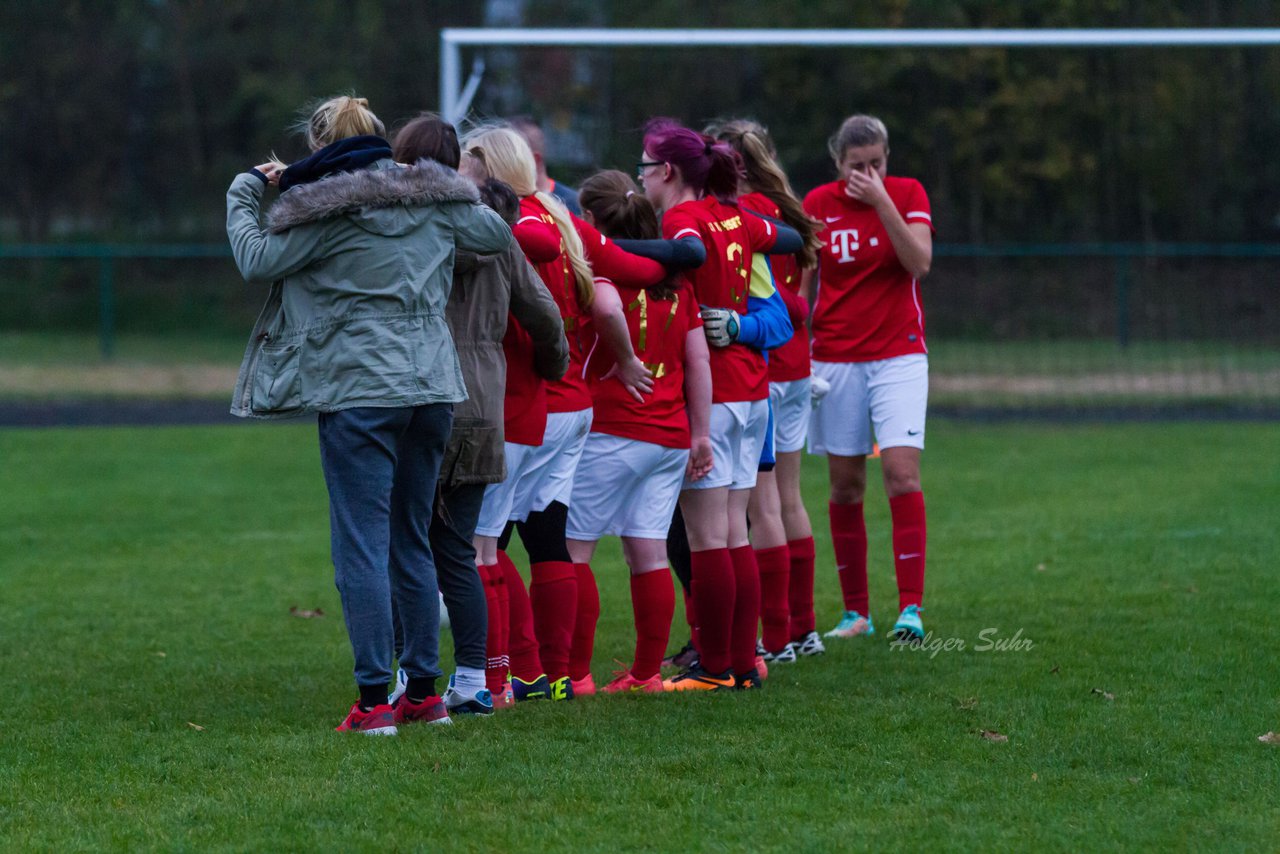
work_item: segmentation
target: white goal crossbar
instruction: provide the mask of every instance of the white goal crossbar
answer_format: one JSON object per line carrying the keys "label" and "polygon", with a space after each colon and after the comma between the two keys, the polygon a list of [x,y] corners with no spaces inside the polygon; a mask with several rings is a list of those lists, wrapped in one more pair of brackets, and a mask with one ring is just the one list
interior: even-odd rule
{"label": "white goal crossbar", "polygon": [[1280,46],[1280,28],[1075,29],[874,29],[850,30],[744,29],[630,29],[444,28],[440,35],[440,110],[445,119],[456,124],[466,115],[484,72],[483,60],[477,58],[465,87],[461,81],[462,46],[550,47],[680,47],[703,46],[738,47],[860,47],[869,48],[914,47],[949,48],[1003,47],[1072,48]]}

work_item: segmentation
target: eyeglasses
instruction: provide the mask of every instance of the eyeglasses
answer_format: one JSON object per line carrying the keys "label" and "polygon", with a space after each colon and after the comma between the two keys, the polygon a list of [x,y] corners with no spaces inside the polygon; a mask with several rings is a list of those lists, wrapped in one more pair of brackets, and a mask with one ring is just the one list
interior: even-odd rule
{"label": "eyeglasses", "polygon": [[665,165],[664,161],[641,161],[636,164],[637,174],[637,178],[643,178],[645,169],[651,167]]}

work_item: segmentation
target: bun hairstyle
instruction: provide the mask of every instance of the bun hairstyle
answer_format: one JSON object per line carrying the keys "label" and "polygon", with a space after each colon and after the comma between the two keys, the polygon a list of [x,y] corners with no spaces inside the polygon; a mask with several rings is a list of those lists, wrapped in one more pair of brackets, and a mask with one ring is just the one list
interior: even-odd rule
{"label": "bun hairstyle", "polygon": [[330,98],[319,103],[313,110],[310,116],[300,127],[305,135],[308,146],[314,151],[345,138],[364,135],[385,135],[385,126],[369,108],[367,99],[344,95]]}
{"label": "bun hairstyle", "polygon": [[[639,189],[631,177],[618,170],[608,170],[593,174],[579,185],[579,202],[583,209],[590,212],[598,229],[608,237],[618,239],[657,239],[661,237],[657,214],[652,204]],[[670,299],[677,290],[675,276],[668,275],[660,284],[645,289],[656,299]]]}
{"label": "bun hairstyle", "polygon": [[422,159],[434,160],[451,169],[457,170],[460,162],[460,145],[455,127],[441,118],[437,113],[424,113],[405,124],[396,134],[392,146],[393,158],[398,162],[411,165]]}
{"label": "bun hairstyle", "polygon": [[854,148],[883,143],[887,154],[889,137],[885,124],[877,117],[861,114],[855,114],[845,119],[838,130],[828,141],[828,149],[831,156],[838,164],[848,148]]}
{"label": "bun hairstyle", "polygon": [[710,136],[698,133],[669,118],[654,118],[647,123],[644,130],[644,149],[656,159],[676,167],[683,182],[701,196],[711,195],[725,203],[733,203],[738,194],[738,187],[743,169],[741,157],[728,145]]}
{"label": "bun hairstyle", "polygon": [[741,156],[745,172],[745,182],[751,190],[762,194],[778,206],[783,222],[800,232],[805,247],[796,255],[801,268],[814,267],[818,261],[818,254],[823,244],[816,234],[820,223],[808,215],[776,159],[776,148],[766,128],[757,122],[745,119],[714,122],[705,132],[727,143]]}
{"label": "bun hairstyle", "polygon": [[520,198],[535,197],[552,217],[561,235],[563,245],[571,267],[579,304],[584,310],[590,308],[594,298],[594,278],[579,235],[568,211],[560,201],[550,194],[537,190],[535,161],[528,143],[520,133],[505,125],[480,125],[463,136],[462,147],[464,154],[483,165],[485,175],[506,183]]}

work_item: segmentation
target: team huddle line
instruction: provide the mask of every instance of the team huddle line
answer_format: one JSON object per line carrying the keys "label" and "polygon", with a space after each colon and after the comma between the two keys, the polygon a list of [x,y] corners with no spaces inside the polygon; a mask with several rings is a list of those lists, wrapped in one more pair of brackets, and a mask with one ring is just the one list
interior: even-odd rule
{"label": "team huddle line", "polygon": [[[601,604],[591,563],[599,539],[620,536],[629,575],[636,641],[631,665],[598,689],[601,693],[758,690],[773,668],[826,651],[815,622],[815,544],[799,486],[802,452],[826,455],[830,477],[829,518],[844,611],[827,638],[874,635],[867,594],[866,457],[878,442],[891,513],[899,603],[891,639],[920,640],[926,533],[920,475],[927,397],[927,351],[919,286],[932,260],[932,224],[928,198],[918,181],[887,174],[888,131],[874,116],[851,115],[828,142],[837,178],[799,198],[781,168],[766,129],[751,120],[720,121],[698,133],[668,118],[646,124],[634,173],[599,171],[574,191],[546,175],[541,130],[528,118],[477,126],[462,135],[436,115],[424,113],[389,136],[364,99],[343,96],[320,103],[302,127],[312,155],[289,166],[273,160],[237,176],[228,191],[228,236],[245,280],[271,285],[236,380],[234,415],[277,419],[315,411],[330,509],[332,559],[352,651],[358,698],[338,730],[388,735],[409,722],[441,723],[536,699],[567,700],[597,692],[591,661]],[[438,695],[440,598],[448,610],[457,666]],[[673,574],[680,582],[690,639],[667,655],[676,602]],[[530,559],[528,587],[506,549],[517,532]],[[263,216],[267,186],[281,193]]]}

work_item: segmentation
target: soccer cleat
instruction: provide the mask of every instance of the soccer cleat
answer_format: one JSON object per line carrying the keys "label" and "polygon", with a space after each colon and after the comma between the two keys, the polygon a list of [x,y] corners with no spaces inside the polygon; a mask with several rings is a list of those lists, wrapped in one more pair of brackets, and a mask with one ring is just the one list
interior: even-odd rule
{"label": "soccer cleat", "polygon": [[699,655],[691,640],[678,651],[663,659],[661,665],[664,667],[674,667],[682,669],[688,669],[697,665],[699,660]]}
{"label": "soccer cleat", "polygon": [[513,675],[510,684],[513,696],[515,702],[549,699],[551,692],[551,687],[547,676],[543,674],[531,682],[526,682]]}
{"label": "soccer cleat", "polygon": [[796,640],[791,643],[791,647],[798,656],[814,656],[824,654],[826,650],[819,635],[816,631],[811,631],[802,638]]}
{"label": "soccer cleat", "polygon": [[513,707],[515,703],[515,700],[511,684],[511,682],[504,683],[502,693],[493,697],[493,702],[496,709],[503,709]]}
{"label": "soccer cleat", "polygon": [[656,693],[662,693],[664,689],[664,684],[661,676],[657,674],[645,680],[637,680],[628,669],[617,676],[600,690],[607,694],[633,692]]}
{"label": "soccer cleat", "polygon": [[768,678],[768,666],[763,657],[757,656],[754,662],[755,667],[758,677],[762,680]]}
{"label": "soccer cleat", "polygon": [[825,634],[825,637],[854,637],[862,635],[873,635],[875,631],[870,616],[864,616],[856,611],[845,611],[837,626]]}
{"label": "soccer cleat", "polygon": [[388,703],[394,707],[399,698],[404,694],[407,689],[407,675],[403,668],[398,668],[396,674],[395,688],[388,699]]}
{"label": "soccer cleat", "polygon": [[763,661],[770,664],[777,664],[794,663],[797,659],[797,654],[793,643],[787,643],[780,652],[772,653],[767,651],[763,652],[760,656]]}
{"label": "soccer cleat", "polygon": [[751,690],[763,688],[763,677],[756,668],[744,674],[736,675],[733,678],[733,690]]}
{"label": "soccer cleat", "polygon": [[923,641],[925,634],[919,612],[921,607],[917,605],[910,605],[903,609],[894,626],[892,634],[892,642],[899,643],[915,644]]}
{"label": "soccer cleat", "polygon": [[565,676],[550,682],[550,698],[554,701],[566,701],[575,699],[574,686],[572,681],[569,676]]}
{"label": "soccer cleat", "polygon": [[597,693],[597,689],[592,676],[589,672],[586,677],[580,680],[571,680],[572,690],[574,697],[590,696]]}
{"label": "soccer cleat", "polygon": [[378,705],[367,711],[362,710],[357,702],[352,707],[346,719],[335,730],[339,732],[359,732],[366,735],[397,735],[397,730],[395,717],[392,707],[388,704]]}
{"label": "soccer cleat", "polygon": [[708,673],[697,664],[690,668],[663,682],[664,691],[706,691],[726,689],[734,688],[734,680],[730,670],[718,675]]}
{"label": "soccer cleat", "polygon": [[448,713],[481,716],[491,716],[494,712],[494,702],[490,691],[486,689],[480,689],[472,695],[468,696],[458,691],[455,685],[455,676],[450,675],[448,688],[443,696],[443,703]]}
{"label": "soccer cleat", "polygon": [[396,724],[424,723],[433,724],[452,724],[441,696],[427,696],[421,703],[414,703],[406,696],[402,696],[394,706],[394,719]]}

